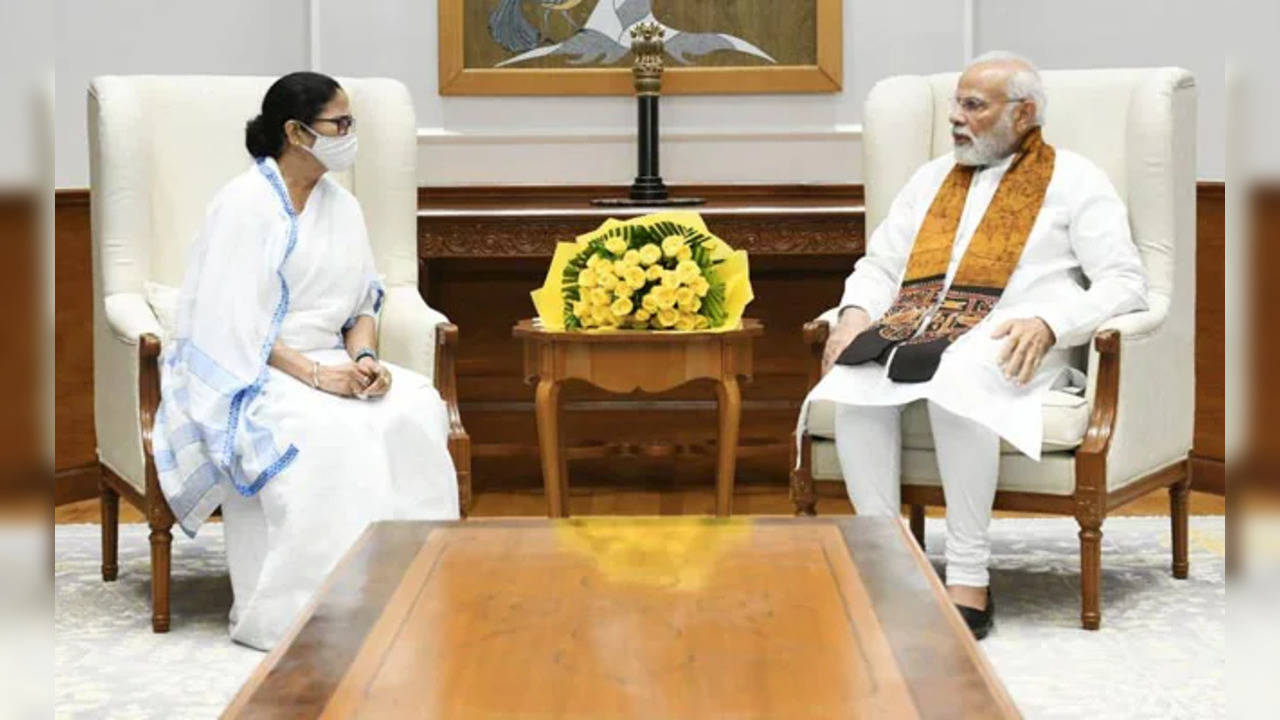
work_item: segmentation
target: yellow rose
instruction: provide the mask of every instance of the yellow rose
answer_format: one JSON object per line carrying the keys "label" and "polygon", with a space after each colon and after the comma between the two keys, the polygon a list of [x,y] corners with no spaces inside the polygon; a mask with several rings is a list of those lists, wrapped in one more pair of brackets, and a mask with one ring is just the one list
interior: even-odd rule
{"label": "yellow rose", "polygon": [[686,261],[691,260],[693,256],[691,247],[690,249],[687,245],[680,248],[676,255],[677,260],[682,261]]}
{"label": "yellow rose", "polygon": [[602,324],[612,318],[609,305],[595,305],[592,309],[592,319],[598,324]]}
{"label": "yellow rose", "polygon": [[628,268],[623,277],[627,285],[633,289],[640,289],[645,285],[646,279],[646,274],[644,270],[639,267],[634,266]]}
{"label": "yellow rose", "polygon": [[650,292],[646,293],[642,299],[641,304],[643,308],[651,313],[655,312],[659,309],[657,301],[656,290],[651,290]]}
{"label": "yellow rose", "polygon": [[616,275],[610,271],[602,270],[598,273],[596,281],[598,286],[606,290],[611,290],[617,285],[618,279]]}
{"label": "yellow rose", "polygon": [[646,323],[652,316],[652,312],[642,308],[635,311],[634,318],[637,323],[641,324]]}
{"label": "yellow rose", "polygon": [[673,309],[664,309],[659,311],[657,318],[661,326],[665,328],[670,328],[675,326],[679,319],[679,313]]}
{"label": "yellow rose", "polygon": [[674,307],[677,301],[674,290],[664,287],[659,287],[654,290],[655,298],[659,309],[670,309]]}
{"label": "yellow rose", "polygon": [[593,306],[608,306],[612,301],[612,296],[608,291],[601,288],[594,288],[590,294],[590,301]]}
{"label": "yellow rose", "polygon": [[698,297],[705,297],[709,289],[709,282],[705,277],[701,276],[694,279],[691,286]]}
{"label": "yellow rose", "polygon": [[618,298],[610,307],[612,314],[616,317],[623,317],[630,314],[633,309],[633,302],[628,298]]}
{"label": "yellow rose", "polygon": [[682,304],[686,304],[692,301],[695,297],[692,289],[687,287],[680,287],[675,292],[676,302]]}
{"label": "yellow rose", "polygon": [[687,247],[684,237],[680,235],[671,235],[664,238],[662,242],[662,251],[665,257],[675,257],[682,247]]}
{"label": "yellow rose", "polygon": [[681,314],[678,319],[675,326],[677,330],[686,331],[690,331],[695,329],[696,323],[695,316],[688,314]]}
{"label": "yellow rose", "polygon": [[573,303],[573,315],[579,319],[581,319],[589,315],[591,306],[586,302],[582,300],[578,300]]}
{"label": "yellow rose", "polygon": [[627,244],[625,240],[620,237],[610,237],[604,244],[606,249],[614,256],[620,256],[624,254],[627,249]]}
{"label": "yellow rose", "polygon": [[705,316],[701,315],[697,315],[695,319],[695,329],[708,329],[710,326],[710,320]]}
{"label": "yellow rose", "polygon": [[695,313],[701,309],[701,301],[697,298],[692,296],[687,300],[678,300],[677,302],[679,309],[685,312]]}
{"label": "yellow rose", "polygon": [[591,255],[588,259],[586,263],[586,268],[594,269],[599,261],[600,257],[596,255]]}
{"label": "yellow rose", "polygon": [[661,265],[652,265],[645,272],[647,280],[655,281],[661,279],[664,271]]}
{"label": "yellow rose", "polygon": [[619,282],[612,292],[615,299],[620,298],[626,298],[630,299],[634,291],[632,288],[623,282]]}
{"label": "yellow rose", "polygon": [[662,255],[662,250],[655,244],[650,243],[643,246],[638,252],[642,263],[647,266],[653,265],[661,259]]}
{"label": "yellow rose", "polygon": [[674,271],[664,270],[662,274],[661,287],[674,289],[679,287],[681,283],[678,277]]}
{"label": "yellow rose", "polygon": [[580,271],[578,278],[578,285],[583,288],[593,288],[597,283],[596,274],[594,270],[588,268]]}
{"label": "yellow rose", "polygon": [[634,249],[628,249],[623,256],[623,260],[627,265],[636,266],[641,264],[641,255],[639,251]]}
{"label": "yellow rose", "polygon": [[701,271],[698,265],[691,260],[680,261],[674,271],[678,280],[683,284],[691,284],[696,278],[701,277]]}

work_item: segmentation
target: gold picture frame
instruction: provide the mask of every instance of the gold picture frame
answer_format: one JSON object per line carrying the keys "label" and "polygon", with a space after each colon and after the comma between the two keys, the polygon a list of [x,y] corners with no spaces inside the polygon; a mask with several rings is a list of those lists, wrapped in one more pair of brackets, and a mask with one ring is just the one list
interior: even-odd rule
{"label": "gold picture frame", "polygon": [[[631,95],[634,91],[630,67],[620,63],[615,67],[466,67],[467,15],[475,16],[476,8],[467,6],[482,0],[438,0],[439,74],[439,93],[446,96],[487,95]],[[842,87],[842,0],[789,0],[811,3],[815,43],[812,63],[729,66],[686,67],[671,62],[664,70],[662,94],[749,94],[838,92]],[[539,7],[557,9],[549,0],[521,0],[528,3],[543,2]],[[518,5],[519,0],[508,0],[509,5]]]}

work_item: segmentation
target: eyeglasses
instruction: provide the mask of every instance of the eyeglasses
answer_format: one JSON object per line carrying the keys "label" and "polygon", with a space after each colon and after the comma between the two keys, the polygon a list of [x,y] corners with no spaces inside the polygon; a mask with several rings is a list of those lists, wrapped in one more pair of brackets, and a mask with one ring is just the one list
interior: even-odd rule
{"label": "eyeglasses", "polygon": [[[989,108],[992,103],[977,97],[971,96],[960,98],[952,98],[950,102],[950,108],[953,113],[958,112],[965,115],[970,116],[980,113]],[[1018,103],[1027,101],[1030,98],[1019,97],[1014,98],[1005,98],[1004,103]]]}
{"label": "eyeglasses", "polygon": [[317,118],[312,122],[317,123],[323,122],[335,125],[339,135],[347,135],[355,124],[355,118],[350,115],[344,115],[333,118]]}

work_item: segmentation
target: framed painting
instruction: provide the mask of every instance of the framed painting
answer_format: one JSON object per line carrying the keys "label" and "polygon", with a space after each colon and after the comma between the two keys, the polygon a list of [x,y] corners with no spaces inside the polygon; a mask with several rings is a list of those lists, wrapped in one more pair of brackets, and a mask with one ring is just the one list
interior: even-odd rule
{"label": "framed painting", "polygon": [[624,95],[632,93],[630,30],[640,22],[658,22],[665,30],[663,94],[835,92],[842,88],[842,0],[439,0],[439,86],[441,95]]}

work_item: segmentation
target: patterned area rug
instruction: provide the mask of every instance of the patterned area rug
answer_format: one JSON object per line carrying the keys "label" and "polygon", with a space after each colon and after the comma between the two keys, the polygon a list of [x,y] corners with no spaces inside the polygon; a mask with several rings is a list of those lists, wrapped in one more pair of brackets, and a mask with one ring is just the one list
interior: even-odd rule
{"label": "patterned area rug", "polygon": [[[1078,547],[1072,519],[999,519],[993,522],[992,584],[997,606],[997,628],[981,645],[1027,718],[1213,718],[1225,715],[1225,647],[1224,518],[1192,518],[1190,578],[1181,582],[1170,577],[1169,523],[1166,518],[1110,518],[1104,525],[1102,630],[1092,633],[1079,629]],[[57,718],[215,718],[265,655],[229,641],[226,616],[231,602],[220,524],[209,524],[195,541],[177,536],[174,543],[171,633],[157,636],[149,631],[148,533],[144,525],[121,525],[119,581],[102,583],[98,525],[62,525],[56,527],[55,592],[55,705]],[[940,568],[944,527],[932,518],[927,527],[928,554]]]}

